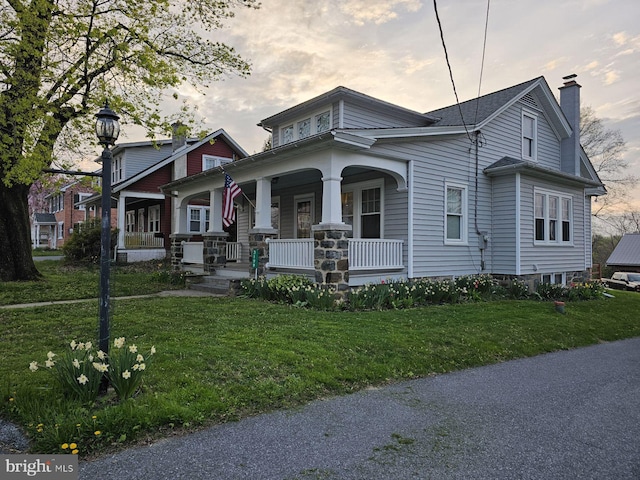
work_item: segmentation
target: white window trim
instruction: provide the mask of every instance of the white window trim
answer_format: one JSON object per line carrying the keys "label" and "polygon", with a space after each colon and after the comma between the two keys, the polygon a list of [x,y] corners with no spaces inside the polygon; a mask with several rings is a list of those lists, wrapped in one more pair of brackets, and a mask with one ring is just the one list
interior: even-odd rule
{"label": "white window trim", "polygon": [[[315,110],[309,114],[296,118],[292,121],[287,123],[280,128],[280,135],[281,145],[282,145],[313,136],[319,133],[317,130],[317,117],[322,114],[329,112],[329,128],[327,132],[331,130],[333,123],[333,113],[330,105],[323,108]],[[310,132],[309,136],[300,138],[299,133],[299,124],[307,120],[310,120]],[[284,134],[285,129],[292,127],[293,131],[292,140],[289,142],[285,142]]]}
{"label": "white window trim", "polygon": [[[206,221],[207,213],[210,209],[210,206],[205,206],[189,205],[187,208],[187,229],[189,233],[205,233],[206,229]],[[196,210],[200,212],[199,219],[199,223],[200,225],[198,230],[191,230],[191,211],[193,211]]]}
{"label": "white window trim", "polygon": [[[573,207],[574,203],[573,196],[568,194],[546,189],[538,188],[534,188],[533,205],[533,235],[534,245],[569,246],[574,246],[574,224]],[[537,195],[544,195],[545,198],[543,215],[545,228],[544,235],[544,240],[536,240],[536,226],[535,199]],[[549,217],[549,196],[558,197],[558,210],[556,222],[556,240],[550,240]],[[563,199],[568,199],[570,203],[569,214],[569,230],[570,241],[563,241],[563,231],[562,224],[563,220],[562,203]]]}
{"label": "white window trim", "polygon": [[[152,232],[155,233],[160,232],[161,225],[160,224],[161,219],[160,216],[160,205],[150,206],[148,210],[148,232]],[[157,228],[156,230],[154,224],[157,219]]]}
{"label": "white window trim", "polygon": [[57,239],[63,239],[64,237],[64,222],[58,222],[57,228],[58,227],[57,235]]}
{"label": "white window trim", "polygon": [[[468,186],[463,184],[451,182],[445,182],[443,196],[444,201],[443,204],[443,219],[444,245],[468,245]],[[450,188],[455,189],[462,190],[461,239],[452,239],[448,238],[447,225],[447,219],[448,215],[447,206],[447,193]]]}
{"label": "white window trim", "polygon": [[353,214],[352,237],[355,238],[361,238],[362,196],[362,191],[375,188],[380,188],[380,239],[384,238],[384,217],[385,219],[384,210],[384,179],[381,178],[368,181],[343,185],[342,189],[342,193],[353,193]]}
{"label": "white window trim", "polygon": [[112,183],[114,184],[121,181],[124,178],[123,159],[122,155],[117,157],[113,158],[112,167]]}
{"label": "white window trim", "polygon": [[[538,115],[531,110],[523,109],[521,119],[521,148],[522,158],[526,160],[537,161],[538,143]],[[524,142],[524,129],[525,117],[531,118],[533,121],[533,130],[532,149],[533,151],[531,156],[525,153]]]}
{"label": "white window trim", "polygon": [[[540,281],[543,285],[547,283],[543,280],[545,276],[549,276],[551,281],[549,284],[561,285],[565,286],[566,284],[566,272],[553,272],[551,273],[544,273],[540,275]],[[555,283],[555,278],[557,275],[561,275],[562,281],[561,279],[561,283]]]}
{"label": "white window trim", "polygon": [[[204,171],[213,168],[219,167],[233,161],[233,158],[216,156],[212,155],[204,154],[202,156],[202,171]],[[214,162],[212,166],[207,167],[207,162],[211,161]]]}

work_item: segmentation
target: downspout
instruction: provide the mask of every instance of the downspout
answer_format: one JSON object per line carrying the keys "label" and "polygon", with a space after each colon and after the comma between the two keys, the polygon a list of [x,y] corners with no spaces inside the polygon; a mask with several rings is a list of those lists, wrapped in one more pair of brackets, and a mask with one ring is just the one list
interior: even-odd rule
{"label": "downspout", "polygon": [[407,275],[409,279],[414,278],[414,257],[413,253],[414,249],[414,206],[413,202],[414,196],[413,182],[414,166],[414,160],[410,160],[408,164],[408,223],[407,227],[408,227],[407,253],[408,257],[407,268]]}
{"label": "downspout", "polygon": [[476,234],[478,237],[478,243],[480,252],[481,262],[480,260],[481,271],[485,270],[484,252],[487,247],[488,239],[488,233],[480,231],[478,224],[479,182],[479,147],[481,131],[479,130],[475,130],[475,138],[473,143],[475,144],[475,189],[474,212],[474,223]]}
{"label": "downspout", "polygon": [[515,238],[515,275],[521,275],[521,233],[520,229],[521,215],[520,209],[521,207],[520,203],[521,197],[521,180],[519,171],[515,176]]}

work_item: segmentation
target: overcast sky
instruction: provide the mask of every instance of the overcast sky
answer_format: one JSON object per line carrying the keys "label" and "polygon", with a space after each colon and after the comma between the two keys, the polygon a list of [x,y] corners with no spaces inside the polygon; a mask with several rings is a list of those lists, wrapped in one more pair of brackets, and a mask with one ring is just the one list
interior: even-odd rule
{"label": "overcast sky", "polygon": [[[260,10],[239,10],[226,29],[214,32],[214,39],[232,45],[253,67],[249,79],[229,78],[210,85],[204,97],[184,88],[178,93],[197,105],[208,129],[224,128],[249,154],[260,151],[268,133],[255,125],[261,120],[340,85],[413,110],[424,112],[455,103],[432,0],[263,0]],[[621,130],[628,145],[626,156],[632,165],[631,172],[640,176],[640,0],[490,0],[484,71],[480,93],[485,94],[543,75],[556,95],[563,76],[574,73],[582,87],[582,106],[591,105],[609,128]],[[438,9],[459,98],[462,102],[478,95],[487,0],[438,0]],[[640,210],[640,194],[636,193],[636,208]]]}

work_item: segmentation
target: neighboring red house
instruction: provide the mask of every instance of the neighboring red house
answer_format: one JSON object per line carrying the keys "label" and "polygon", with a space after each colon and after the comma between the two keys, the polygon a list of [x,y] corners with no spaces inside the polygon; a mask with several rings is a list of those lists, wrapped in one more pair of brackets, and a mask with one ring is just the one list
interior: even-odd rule
{"label": "neighboring red house", "polygon": [[[172,181],[246,157],[246,153],[222,128],[200,140],[179,138],[154,143],[146,142],[118,145],[113,151],[112,178],[112,196],[116,202],[117,219],[112,225],[118,228],[117,259],[123,262],[131,262],[165,258],[171,247],[170,236],[172,232],[173,198],[160,192],[159,187]],[[209,215],[209,199],[206,195],[191,199],[188,213],[191,236],[198,236],[207,231]],[[100,197],[96,196],[86,201],[87,205],[99,205]]]}
{"label": "neighboring red house", "polygon": [[[93,185],[88,185],[82,181],[78,180],[64,186],[55,192],[45,197],[46,212],[35,212],[32,221],[32,242],[33,248],[39,247],[56,249],[61,247],[78,226],[87,219],[96,215],[95,208],[86,206],[78,203],[91,197],[97,193]],[[115,212],[112,218],[116,218]]]}

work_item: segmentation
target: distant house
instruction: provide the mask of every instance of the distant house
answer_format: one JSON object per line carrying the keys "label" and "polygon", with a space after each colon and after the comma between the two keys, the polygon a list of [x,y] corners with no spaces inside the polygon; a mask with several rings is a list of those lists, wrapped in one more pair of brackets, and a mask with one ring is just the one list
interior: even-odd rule
{"label": "distant house", "polygon": [[200,243],[195,242],[204,268],[212,274],[226,264],[230,244],[241,250],[246,275],[253,271],[248,263],[250,252],[257,250],[260,257],[259,272],[269,275],[292,272],[305,274],[319,283],[334,285],[338,289],[389,279],[406,279],[487,273],[506,278],[520,278],[533,285],[539,282],[565,283],[575,277],[588,277],[591,266],[591,197],[606,193],[603,185],[581,147],[579,136],[580,86],[571,75],[560,89],[559,104],[543,76],[463,103],[425,113],[414,112],[341,86],[263,120],[259,125],[272,133],[273,149],[227,164],[224,169],[244,191],[236,198],[237,232],[233,240],[223,228],[221,212],[226,178],[219,168],[169,182],[161,188],[172,195],[179,212],[175,217],[172,235],[177,247],[172,250],[176,264],[185,259],[177,243],[192,240],[188,210],[193,198],[209,199],[212,217]]}
{"label": "distant house", "polygon": [[54,249],[61,248],[74,230],[88,218],[95,216],[95,209],[87,210],[84,204],[79,203],[94,195],[96,190],[93,186],[78,180],[67,184],[45,197],[46,211],[42,212],[34,212],[32,220],[32,248],[49,248]]}
{"label": "distant house", "polygon": [[[171,194],[163,194],[158,187],[171,181],[244,158],[248,155],[222,128],[201,139],[187,139],[176,136],[172,139],[153,142],[120,143],[113,149],[112,178],[112,196],[117,217],[112,226],[118,229],[118,239],[115,247],[118,261],[132,262],[166,258],[171,245],[169,239],[172,228],[173,207]],[[208,198],[193,198],[188,200],[189,232],[196,237],[207,230],[209,219]],[[100,199],[98,195],[88,200],[87,204],[100,205]]]}
{"label": "distant house", "polygon": [[640,272],[640,233],[623,234],[623,236],[609,257],[606,262],[607,266],[621,271],[636,272]]}

